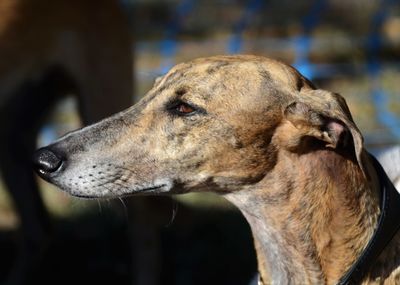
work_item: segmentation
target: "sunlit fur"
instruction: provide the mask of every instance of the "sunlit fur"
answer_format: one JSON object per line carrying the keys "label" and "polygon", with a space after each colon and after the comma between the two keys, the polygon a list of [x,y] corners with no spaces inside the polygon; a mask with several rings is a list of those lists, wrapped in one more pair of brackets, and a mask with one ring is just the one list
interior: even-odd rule
{"label": "sunlit fur", "polygon": [[[379,215],[379,187],[376,174],[364,149],[362,136],[353,121],[345,101],[340,95],[316,88],[293,68],[280,62],[257,56],[221,56],[201,59],[178,65],[157,81],[155,85],[137,105],[99,123],[69,134],[48,148],[65,156],[65,166],[47,179],[74,195],[95,198],[142,194],[166,194],[205,191],[220,193],[240,209],[250,224],[254,237],[262,284],[335,284],[357,258],[371,237]],[[367,284],[399,284],[398,236],[384,251],[363,283]],[[168,106],[177,99],[201,108],[201,112],[183,116],[171,111]]]}

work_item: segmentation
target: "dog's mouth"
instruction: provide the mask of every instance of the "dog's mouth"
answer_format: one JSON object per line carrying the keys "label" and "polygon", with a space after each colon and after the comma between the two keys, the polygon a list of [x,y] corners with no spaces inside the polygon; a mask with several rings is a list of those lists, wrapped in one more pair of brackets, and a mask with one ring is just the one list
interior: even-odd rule
{"label": "dog's mouth", "polygon": [[161,184],[161,185],[144,188],[138,190],[134,190],[132,193],[128,193],[125,195],[124,196],[144,195],[151,194],[161,194],[164,192],[168,192],[169,188],[167,184]]}
{"label": "dog's mouth", "polygon": [[143,188],[136,190],[132,190],[132,192],[130,192],[122,194],[118,194],[112,195],[114,194],[104,195],[91,195],[79,193],[76,193],[68,191],[72,196],[83,199],[87,199],[91,200],[96,199],[106,199],[119,198],[132,196],[143,195],[161,194],[165,192],[168,192],[168,185],[166,184],[162,184],[160,185]]}

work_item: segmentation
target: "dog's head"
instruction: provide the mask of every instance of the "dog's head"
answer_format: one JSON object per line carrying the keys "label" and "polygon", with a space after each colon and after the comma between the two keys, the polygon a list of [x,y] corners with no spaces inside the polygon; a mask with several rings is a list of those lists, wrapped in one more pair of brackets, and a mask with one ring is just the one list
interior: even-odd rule
{"label": "dog's head", "polygon": [[[36,152],[35,159],[38,173],[45,179],[74,195],[84,197],[110,197],[144,193],[148,194],[175,193],[207,190],[219,192],[233,191],[258,182],[274,167],[280,147],[295,151],[305,151],[309,147],[317,145],[334,149],[346,144],[351,146],[354,157],[360,161],[362,145],[362,137],[353,122],[344,100],[338,95],[323,90],[315,90],[312,84],[291,67],[273,60],[252,56],[222,56],[196,60],[176,66],[164,76],[157,80],[154,86],[140,102],[128,109],[95,124],[68,134],[49,146]],[[276,137],[277,129],[282,129],[285,124],[291,127]]]}

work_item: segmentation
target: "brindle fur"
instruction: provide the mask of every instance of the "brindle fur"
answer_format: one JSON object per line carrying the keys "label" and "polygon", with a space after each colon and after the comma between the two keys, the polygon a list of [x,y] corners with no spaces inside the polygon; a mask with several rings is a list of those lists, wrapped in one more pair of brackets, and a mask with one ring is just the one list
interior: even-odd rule
{"label": "brindle fur", "polygon": [[[353,121],[344,99],[340,95],[317,89],[293,68],[278,61],[256,56],[216,56],[177,65],[163,77],[157,80],[155,85],[141,101],[132,107],[96,124],[69,134],[48,147],[64,159],[61,169],[46,178],[72,195],[90,198],[115,197],[138,194],[173,194],[200,191],[212,191],[221,194],[238,207],[247,219],[253,232],[262,284],[335,284],[357,258],[372,235],[379,215],[379,188],[377,177],[364,148],[362,136]],[[362,284],[399,284],[399,238],[395,236]],[[178,99],[198,107],[198,111],[188,116],[177,115],[170,109]]]}

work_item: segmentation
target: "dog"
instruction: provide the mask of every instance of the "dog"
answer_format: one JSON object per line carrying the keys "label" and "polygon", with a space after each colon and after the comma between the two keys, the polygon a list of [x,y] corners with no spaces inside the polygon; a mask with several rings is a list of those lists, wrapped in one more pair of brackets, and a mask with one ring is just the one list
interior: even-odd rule
{"label": "dog", "polygon": [[[363,146],[363,138],[353,120],[344,98],[337,94],[317,88],[292,67],[276,60],[250,55],[204,57],[175,66],[165,75],[157,79],[153,87],[142,100],[135,105],[95,124],[70,133],[35,153],[34,162],[40,176],[72,195],[83,198],[109,198],[136,195],[166,195],[210,191],[220,194],[239,208],[249,223],[253,233],[260,276],[259,284],[336,284],[361,254],[373,235],[380,215],[380,179],[372,159]],[[398,284],[400,278],[399,237],[398,233],[383,249],[373,266],[361,277],[362,284]]]}
{"label": "dog", "polygon": [[0,142],[0,168],[2,176],[14,202],[17,213],[20,217],[21,239],[20,253],[6,282],[10,284],[22,284],[30,280],[35,267],[39,264],[40,257],[51,235],[52,227],[46,210],[40,197],[36,179],[32,170],[31,157],[36,147],[37,135],[55,104],[67,95],[74,94],[78,99],[80,114],[84,124],[93,123],[131,105],[133,96],[132,40],[127,17],[116,0],[88,0],[80,1],[58,0],[1,0],[0,6],[0,128],[2,135]]}

